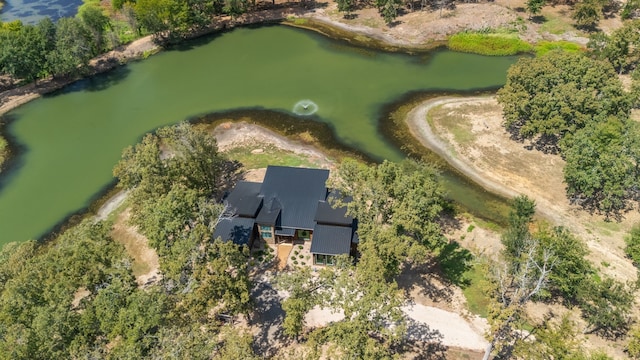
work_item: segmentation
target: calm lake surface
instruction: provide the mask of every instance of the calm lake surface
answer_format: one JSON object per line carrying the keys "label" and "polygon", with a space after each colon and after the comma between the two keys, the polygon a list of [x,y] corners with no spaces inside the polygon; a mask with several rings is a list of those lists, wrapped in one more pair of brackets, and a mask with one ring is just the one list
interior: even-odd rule
{"label": "calm lake surface", "polygon": [[16,20],[20,20],[24,23],[29,24],[34,24],[43,18],[49,17],[54,21],[62,17],[72,17],[76,15],[78,7],[82,4],[82,0],[5,0],[4,6],[0,12],[0,21],[5,22]]}
{"label": "calm lake surface", "polygon": [[200,41],[180,50],[168,51],[101,76],[79,82],[52,95],[31,102],[6,116],[9,121],[8,133],[22,149],[14,164],[0,180],[0,244],[40,237],[68,215],[86,206],[112,179],[111,171],[126,146],[136,143],[145,132],[200,114],[231,109],[265,108],[290,113],[299,101],[309,99],[316,105],[315,119],[330,124],[341,141],[378,159],[400,160],[404,155],[384,140],[377,128],[382,106],[398,99],[408,92],[450,90],[458,91],[499,86],[505,82],[507,68],[516,61],[516,57],[488,57],[443,51],[420,56],[383,53],[351,47],[311,32],[280,26],[269,26],[255,29],[241,28]]}

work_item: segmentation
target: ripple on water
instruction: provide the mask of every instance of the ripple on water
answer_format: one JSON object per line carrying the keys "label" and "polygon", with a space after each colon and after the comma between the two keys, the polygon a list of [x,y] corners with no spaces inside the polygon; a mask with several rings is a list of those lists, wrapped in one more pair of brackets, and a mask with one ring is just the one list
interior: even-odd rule
{"label": "ripple on water", "polygon": [[306,116],[311,115],[318,111],[318,105],[312,101],[308,99],[304,99],[297,102],[294,106],[292,110],[293,113],[297,115]]}

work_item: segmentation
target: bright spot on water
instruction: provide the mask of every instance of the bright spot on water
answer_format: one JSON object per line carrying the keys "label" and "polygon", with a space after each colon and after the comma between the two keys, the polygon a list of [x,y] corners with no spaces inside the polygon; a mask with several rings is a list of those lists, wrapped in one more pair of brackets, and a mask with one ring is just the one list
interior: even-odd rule
{"label": "bright spot on water", "polygon": [[292,110],[292,112],[298,115],[306,116],[311,115],[318,111],[318,105],[312,101],[308,99],[304,99],[297,102],[294,106]]}

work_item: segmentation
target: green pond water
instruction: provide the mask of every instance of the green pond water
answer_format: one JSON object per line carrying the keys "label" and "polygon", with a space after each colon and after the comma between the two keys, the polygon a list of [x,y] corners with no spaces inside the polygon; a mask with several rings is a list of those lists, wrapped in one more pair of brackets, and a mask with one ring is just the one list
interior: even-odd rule
{"label": "green pond water", "polygon": [[500,86],[505,81],[507,68],[515,61],[516,57],[488,57],[443,51],[417,56],[377,52],[348,46],[311,32],[280,26],[269,26],[255,29],[241,28],[193,43],[178,50],[168,51],[101,76],[79,82],[56,93],[29,103],[6,116],[8,134],[19,147],[20,154],[0,180],[0,244],[40,237],[67,216],[85,207],[112,179],[111,171],[126,146],[136,143],[143,134],[156,128],[201,114],[232,109],[269,109],[289,113],[300,100],[312,100],[302,112],[318,107],[312,118],[330,124],[340,141],[378,159],[400,160],[404,154],[387,142],[377,130],[382,107],[411,92],[451,90],[456,91]]}

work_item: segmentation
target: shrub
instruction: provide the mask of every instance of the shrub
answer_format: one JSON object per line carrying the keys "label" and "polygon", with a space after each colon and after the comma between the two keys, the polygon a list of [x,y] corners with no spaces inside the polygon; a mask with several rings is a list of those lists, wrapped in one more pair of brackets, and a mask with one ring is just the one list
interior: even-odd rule
{"label": "shrub", "polygon": [[530,52],[534,49],[530,44],[513,35],[484,33],[462,32],[451,36],[448,41],[448,46],[451,50],[484,55],[499,56],[515,55],[515,54]]}
{"label": "shrub", "polygon": [[470,224],[467,229],[466,231],[469,233],[473,231],[475,228],[476,227],[472,224]]}
{"label": "shrub", "polygon": [[304,248],[302,247],[304,246],[300,245],[297,247],[301,250]]}

